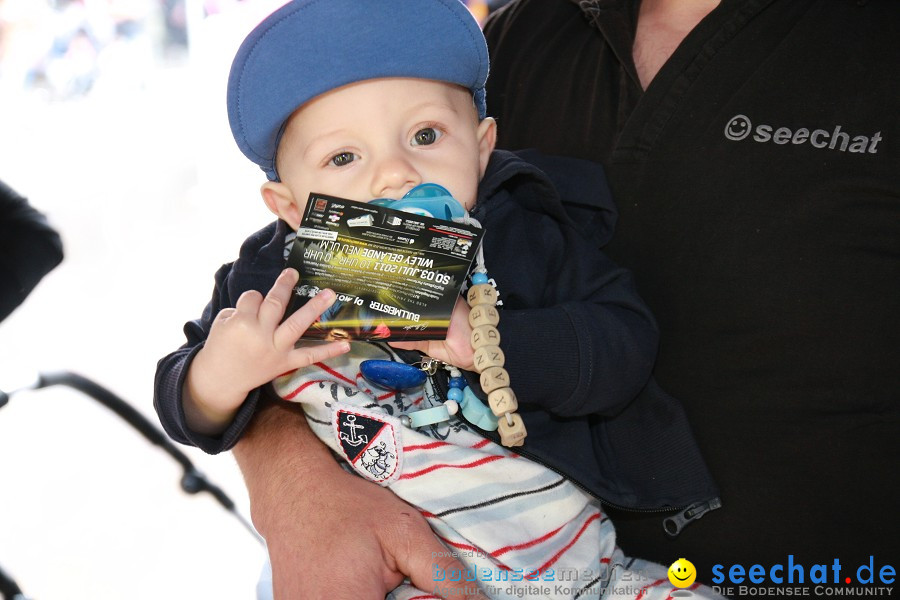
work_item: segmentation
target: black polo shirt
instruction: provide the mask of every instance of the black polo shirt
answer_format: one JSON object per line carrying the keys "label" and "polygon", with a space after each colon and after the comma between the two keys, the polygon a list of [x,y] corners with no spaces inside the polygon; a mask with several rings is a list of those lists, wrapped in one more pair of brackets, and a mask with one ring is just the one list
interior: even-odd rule
{"label": "black polo shirt", "polygon": [[841,584],[872,556],[876,572],[884,563],[900,568],[900,485],[896,472],[900,459],[900,116],[900,5],[889,0],[726,0],[691,32],[643,93],[630,58],[638,3],[618,1],[525,0],[505,8],[486,29],[493,59],[487,97],[489,113],[498,118],[501,147],[530,147],[604,162],[621,215],[608,254],[635,273],[638,288],[660,322],[661,344],[655,374],[661,385],[684,402],[699,443],[722,490],[723,507],[687,528],[676,541],[665,538],[655,517],[613,512],[625,553],[668,564],[682,556],[696,563],[702,581],[711,582],[713,565],[749,565],[802,564],[842,564]]}

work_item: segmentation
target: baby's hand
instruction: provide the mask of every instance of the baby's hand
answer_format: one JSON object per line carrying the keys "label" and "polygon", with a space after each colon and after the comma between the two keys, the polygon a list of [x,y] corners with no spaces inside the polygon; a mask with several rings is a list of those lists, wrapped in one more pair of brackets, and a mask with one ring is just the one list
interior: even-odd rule
{"label": "baby's hand", "polygon": [[240,296],[235,307],[221,310],[215,318],[205,345],[195,356],[186,376],[183,393],[185,415],[188,427],[195,432],[207,435],[216,435],[225,429],[244,400],[251,391],[282,374],[348,352],[349,342],[318,343],[295,349],[295,343],[307,329],[336,300],[333,290],[323,290],[279,325],[299,276],[295,269],[285,269],[264,299],[258,291],[247,291]]}
{"label": "baby's hand", "polygon": [[400,349],[411,350],[417,350],[431,357],[465,370],[474,370],[474,358],[470,340],[472,329],[469,323],[468,317],[470,309],[463,298],[458,298],[452,312],[446,340],[433,340],[410,342],[388,342],[392,346]]}

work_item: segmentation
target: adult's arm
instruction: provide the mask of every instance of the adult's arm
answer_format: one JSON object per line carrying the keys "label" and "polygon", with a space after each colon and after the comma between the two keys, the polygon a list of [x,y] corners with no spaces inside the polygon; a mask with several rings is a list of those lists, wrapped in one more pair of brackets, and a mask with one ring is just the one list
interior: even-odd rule
{"label": "adult's arm", "polygon": [[[435,590],[434,569],[464,569],[439,542],[420,513],[386,489],[341,470],[329,451],[310,430],[298,405],[263,399],[254,419],[233,452],[243,473],[251,500],[251,513],[254,524],[266,540],[272,566],[274,594],[278,600],[306,598],[328,598],[381,599],[407,577],[421,590],[431,592]],[[484,598],[475,587],[466,587],[466,581],[456,584],[441,582],[441,595],[448,598],[461,597]]]}
{"label": "adult's arm", "polygon": [[59,235],[48,223],[43,215],[28,204],[27,200],[0,181],[0,322],[9,315],[27,296],[42,278],[61,262],[63,257],[62,243]]}

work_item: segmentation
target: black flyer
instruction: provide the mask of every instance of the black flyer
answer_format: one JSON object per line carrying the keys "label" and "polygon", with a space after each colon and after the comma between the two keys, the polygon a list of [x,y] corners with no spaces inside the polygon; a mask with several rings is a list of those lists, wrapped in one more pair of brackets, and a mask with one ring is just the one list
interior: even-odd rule
{"label": "black flyer", "polygon": [[287,259],[287,266],[299,270],[300,278],[287,311],[290,315],[322,289],[331,288],[337,295],[337,300],[303,336],[307,339],[394,340],[445,339],[453,307],[476,255],[483,231],[476,227],[395,210],[385,207],[313,193],[310,197],[300,227]]}

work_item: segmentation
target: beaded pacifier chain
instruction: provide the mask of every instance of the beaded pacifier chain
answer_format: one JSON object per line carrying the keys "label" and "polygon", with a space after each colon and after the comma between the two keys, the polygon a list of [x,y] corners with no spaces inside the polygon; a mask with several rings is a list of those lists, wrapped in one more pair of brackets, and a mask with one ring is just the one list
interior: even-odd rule
{"label": "beaded pacifier chain", "polygon": [[496,308],[498,294],[480,264],[472,276],[472,285],[466,296],[470,309],[468,320],[472,329],[470,340],[474,353],[474,367],[480,374],[480,384],[483,390],[488,396],[488,403],[494,415],[499,418],[498,427],[502,445],[509,447],[523,445],[526,432],[521,416],[516,413],[518,406],[515,394],[509,385],[509,376],[504,367],[505,357],[499,346],[500,334],[496,326],[499,322],[499,313]]}
{"label": "beaded pacifier chain", "polygon": [[[387,389],[403,390],[422,385],[428,375],[434,375],[440,367],[450,372],[448,400],[441,405],[400,416],[405,426],[417,428],[448,420],[460,411],[471,424],[488,431],[498,430],[502,445],[509,447],[522,445],[527,434],[522,418],[516,412],[518,405],[516,397],[509,384],[508,372],[504,369],[505,357],[500,347],[499,318],[497,307],[498,292],[487,275],[482,250],[480,246],[466,299],[470,309],[468,319],[472,330],[470,341],[474,354],[474,368],[480,375],[480,386],[488,396],[490,411],[468,386],[458,368],[427,357],[417,366],[389,361],[373,360],[363,361],[360,366],[363,377]],[[461,208],[446,189],[434,184],[424,184],[413,189],[406,197],[429,197],[432,204],[440,197],[440,209],[450,218],[453,203]],[[467,224],[480,225],[463,210],[463,216],[453,218]],[[389,206],[389,201],[375,201]]]}

